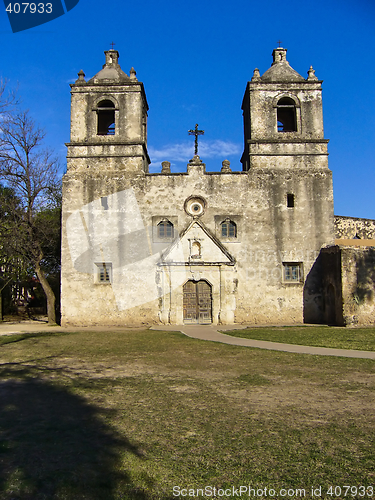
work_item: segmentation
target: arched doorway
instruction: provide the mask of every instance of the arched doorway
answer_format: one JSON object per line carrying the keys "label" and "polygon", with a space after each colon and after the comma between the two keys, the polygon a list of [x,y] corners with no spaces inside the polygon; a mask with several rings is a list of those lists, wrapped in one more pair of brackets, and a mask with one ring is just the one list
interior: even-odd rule
{"label": "arched doorway", "polygon": [[212,288],[210,284],[203,280],[197,281],[188,280],[183,287],[183,311],[184,323],[189,324],[210,324],[212,321]]}

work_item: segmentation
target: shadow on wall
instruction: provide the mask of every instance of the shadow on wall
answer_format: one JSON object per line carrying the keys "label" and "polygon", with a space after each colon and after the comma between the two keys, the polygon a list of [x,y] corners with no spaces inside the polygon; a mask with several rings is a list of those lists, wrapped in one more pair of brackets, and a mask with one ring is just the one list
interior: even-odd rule
{"label": "shadow on wall", "polygon": [[359,248],[336,245],[322,249],[318,257],[306,279],[304,290],[304,323],[322,323],[334,326],[343,326],[369,324],[375,321],[375,248]]}
{"label": "shadow on wall", "polygon": [[375,287],[375,248],[369,248],[358,257],[357,262],[357,284],[356,289],[354,292],[354,299],[358,306],[360,306],[366,303],[374,303]]}
{"label": "shadow on wall", "polygon": [[313,324],[322,324],[325,322],[324,313],[324,302],[322,278],[323,268],[323,259],[320,252],[309,273],[306,277],[303,293],[303,311],[304,323]]}
{"label": "shadow on wall", "polygon": [[333,246],[321,250],[306,279],[304,289],[304,322],[314,324],[326,324],[332,326],[344,326],[342,296],[341,259],[341,253],[339,247]]}
{"label": "shadow on wall", "polygon": [[125,437],[117,434],[104,422],[108,410],[99,409],[78,396],[70,393],[65,389],[34,376],[31,367],[25,368],[15,364],[0,366],[0,428],[1,432],[0,453],[0,499],[31,500],[64,498],[69,499],[112,500],[121,498],[145,500],[150,498],[146,491],[135,486],[128,472],[121,469],[121,457],[128,454],[142,458],[139,450]]}

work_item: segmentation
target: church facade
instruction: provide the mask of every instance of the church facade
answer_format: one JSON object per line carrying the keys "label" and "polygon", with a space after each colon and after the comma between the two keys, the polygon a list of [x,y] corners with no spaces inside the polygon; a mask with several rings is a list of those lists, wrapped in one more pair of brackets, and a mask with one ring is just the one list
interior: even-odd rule
{"label": "church facade", "polygon": [[[241,172],[233,172],[225,159],[217,172],[209,172],[197,153],[188,163],[186,172],[173,172],[168,161],[163,162],[160,173],[149,173],[150,159],[147,150],[147,125],[148,105],[143,84],[139,82],[133,67],[127,76],[119,66],[117,50],[106,51],[104,68],[88,81],[82,71],[71,88],[71,134],[67,158],[67,172],[63,179],[62,297],[62,325],[221,324],[349,323],[359,311],[344,313],[341,259],[335,241],[337,230],[333,210],[332,174],[328,167],[327,140],[324,136],[322,108],[322,85],[311,66],[305,79],[291,68],[286,58],[286,49],[279,47],[273,51],[273,65],[261,76],[257,68],[247,84],[243,100],[244,142]],[[375,320],[373,307],[367,306],[366,322]],[[373,221],[369,221],[370,233],[375,227]]]}

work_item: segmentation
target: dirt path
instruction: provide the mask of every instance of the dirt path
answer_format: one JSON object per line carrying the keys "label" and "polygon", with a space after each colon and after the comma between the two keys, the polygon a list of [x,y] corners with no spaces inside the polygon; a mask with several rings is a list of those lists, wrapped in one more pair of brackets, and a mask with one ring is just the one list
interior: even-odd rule
{"label": "dirt path", "polygon": [[248,339],[230,336],[220,332],[220,331],[239,329],[243,329],[243,326],[233,325],[221,325],[217,326],[209,325],[194,325],[172,326],[163,325],[163,326],[152,327],[151,329],[179,331],[189,337],[208,341],[219,342],[232,345],[244,346],[272,350],[296,353],[331,356],[371,359],[375,359],[375,352],[371,351],[350,350],[319,347],[306,346],[273,342]]}
{"label": "dirt path", "polygon": [[[334,356],[354,358],[375,359],[375,352],[369,351],[338,349],[319,347],[306,346],[248,339],[230,336],[220,332],[227,330],[243,329],[243,326],[235,325],[158,325],[150,328],[155,330],[178,331],[191,338],[234,345],[279,351],[317,355]],[[20,333],[27,333],[47,331],[99,331],[133,329],[124,327],[105,327],[99,326],[64,328],[60,326],[49,326],[45,321],[29,321],[10,323],[0,323],[0,335],[8,335]]]}

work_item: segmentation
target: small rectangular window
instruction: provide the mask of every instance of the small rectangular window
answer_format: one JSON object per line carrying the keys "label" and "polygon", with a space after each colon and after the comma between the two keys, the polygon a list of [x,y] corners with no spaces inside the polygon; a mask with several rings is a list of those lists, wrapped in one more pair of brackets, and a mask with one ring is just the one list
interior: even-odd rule
{"label": "small rectangular window", "polygon": [[302,264],[303,263],[283,263],[283,278],[284,282],[289,283],[298,283],[303,281]]}
{"label": "small rectangular window", "polygon": [[287,207],[290,208],[294,208],[295,204],[295,199],[294,194],[288,193],[287,196]]}
{"label": "small rectangular window", "polygon": [[111,283],[112,281],[112,264],[110,263],[97,263],[96,266],[96,279],[97,283]]}
{"label": "small rectangular window", "polygon": [[108,210],[108,201],[107,197],[101,197],[101,204],[104,209],[104,210]]}

